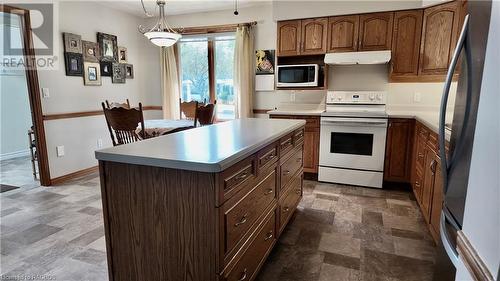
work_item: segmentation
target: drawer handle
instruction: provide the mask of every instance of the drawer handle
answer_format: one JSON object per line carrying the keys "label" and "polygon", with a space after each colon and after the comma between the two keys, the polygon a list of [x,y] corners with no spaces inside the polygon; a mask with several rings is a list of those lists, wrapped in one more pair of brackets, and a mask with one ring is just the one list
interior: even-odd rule
{"label": "drawer handle", "polygon": [[269,231],[264,239],[266,241],[267,241],[273,237],[273,231]]}
{"label": "drawer handle", "polygon": [[288,207],[284,207],[283,210],[285,212],[289,212],[290,210],[290,208]]}
{"label": "drawer handle", "polygon": [[239,222],[235,223],[235,225],[233,226],[237,227],[246,223],[247,221],[247,219],[248,213],[244,215]]}
{"label": "drawer handle", "polygon": [[272,193],[273,193],[273,189],[268,189],[264,194],[264,195],[268,195]]}
{"label": "drawer handle", "polygon": [[238,181],[245,179],[248,175],[248,172],[244,172],[244,173],[236,177],[235,179]]}
{"label": "drawer handle", "polygon": [[292,144],[292,141],[291,140],[287,140],[286,142],[282,144],[282,147],[284,147],[288,146]]}
{"label": "drawer handle", "polygon": [[246,279],[247,277],[247,268],[245,268],[242,273],[242,275],[238,280],[238,281],[242,281]]}
{"label": "drawer handle", "polygon": [[416,182],[415,185],[416,187],[420,187],[420,183],[418,182]]}
{"label": "drawer handle", "polygon": [[276,156],[272,154],[270,156],[269,154],[266,158],[265,156],[265,160],[270,160],[274,158]]}
{"label": "drawer handle", "polygon": [[285,170],[283,173],[283,175],[287,175],[291,173],[290,172],[289,170]]}

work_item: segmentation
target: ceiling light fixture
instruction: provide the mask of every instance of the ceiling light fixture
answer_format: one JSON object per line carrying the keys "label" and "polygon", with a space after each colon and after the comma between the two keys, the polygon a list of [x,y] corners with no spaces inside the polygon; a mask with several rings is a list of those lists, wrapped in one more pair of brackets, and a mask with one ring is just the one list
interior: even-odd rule
{"label": "ceiling light fixture", "polygon": [[[168,24],[166,20],[165,10],[166,0],[157,0],[156,3],[159,8],[159,17],[157,23],[153,27],[148,29],[143,27],[141,24],[139,27],[139,31],[145,36],[154,44],[161,47],[168,47],[174,45],[182,36],[182,35],[174,31]],[[141,0],[142,6],[145,13],[147,17],[152,17],[152,14],[148,13],[145,7],[143,0]]]}

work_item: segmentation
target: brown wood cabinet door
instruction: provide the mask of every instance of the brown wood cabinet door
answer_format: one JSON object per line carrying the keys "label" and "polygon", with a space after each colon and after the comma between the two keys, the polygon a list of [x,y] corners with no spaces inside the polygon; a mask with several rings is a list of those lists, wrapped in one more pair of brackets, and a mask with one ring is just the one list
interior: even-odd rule
{"label": "brown wood cabinet door", "polygon": [[302,29],[301,34],[302,34],[301,39],[301,54],[304,55],[318,54],[322,54],[326,53],[327,39],[327,34],[328,18],[316,18],[314,19],[310,19],[302,20],[301,25]]}
{"label": "brown wood cabinet door", "polygon": [[352,52],[357,51],[358,47],[359,16],[360,15],[353,15],[349,16],[344,16],[330,17],[328,25],[328,39],[327,52]]}
{"label": "brown wood cabinet door", "polygon": [[395,12],[394,19],[391,66],[391,73],[390,71],[391,78],[405,76],[417,76],[418,72],[418,66],[420,42],[421,37],[423,10],[411,10],[409,11],[401,11]]}
{"label": "brown wood cabinet door", "polygon": [[432,196],[434,187],[434,182],[436,170],[437,163],[436,159],[435,152],[428,148],[427,148],[425,153],[424,170],[424,177],[422,189],[422,197],[421,208],[425,219],[428,223],[429,221],[432,200]]}
{"label": "brown wood cabinet door", "polygon": [[319,172],[318,171],[319,147],[319,132],[311,131],[306,130],[304,137],[304,152],[303,156],[304,168],[304,172],[315,173]]}
{"label": "brown wood cabinet door", "polygon": [[300,54],[301,27],[301,20],[293,20],[291,21],[286,21],[278,22],[278,56],[292,56]]}
{"label": "brown wood cabinet door", "polygon": [[[438,164],[436,166],[436,171],[435,175],[433,192],[431,209],[430,218],[431,232],[435,240],[439,240],[440,220],[441,212],[442,208],[443,194],[443,185],[441,169],[440,165],[438,160]],[[436,161],[438,159],[436,155]]]}
{"label": "brown wood cabinet door", "polygon": [[361,51],[386,50],[390,50],[392,41],[393,18],[394,14],[393,12],[385,12],[379,13],[364,14],[360,16],[359,39],[359,45],[358,50]]}
{"label": "brown wood cabinet door", "polygon": [[423,19],[422,40],[421,40],[419,64],[419,75],[445,75],[452,57],[454,49],[456,44],[460,19],[460,1],[449,3],[428,8],[424,10]]}
{"label": "brown wood cabinet door", "polygon": [[410,182],[410,177],[411,157],[413,133],[413,120],[407,119],[390,119],[387,134],[387,139],[384,174],[384,180],[396,182]]}

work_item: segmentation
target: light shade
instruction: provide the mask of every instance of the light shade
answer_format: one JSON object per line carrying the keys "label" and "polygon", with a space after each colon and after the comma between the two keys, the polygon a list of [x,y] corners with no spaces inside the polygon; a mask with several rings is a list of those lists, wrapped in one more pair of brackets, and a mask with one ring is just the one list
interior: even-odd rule
{"label": "light shade", "polygon": [[147,32],[143,34],[154,44],[161,47],[168,47],[174,45],[182,36],[181,34],[169,32],[161,31],[150,31],[152,32]]}

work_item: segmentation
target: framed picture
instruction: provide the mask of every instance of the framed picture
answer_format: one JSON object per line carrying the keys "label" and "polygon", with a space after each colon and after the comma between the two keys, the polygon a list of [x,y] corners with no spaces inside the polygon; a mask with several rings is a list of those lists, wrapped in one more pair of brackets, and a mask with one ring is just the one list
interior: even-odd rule
{"label": "framed picture", "polygon": [[98,45],[97,43],[83,40],[82,39],[83,57],[84,61],[93,62],[99,62],[99,56],[100,58]]}
{"label": "framed picture", "polygon": [[125,68],[126,78],[129,79],[133,79],[134,77],[134,72],[133,65],[131,64],[125,64]]}
{"label": "framed picture", "polygon": [[84,62],[84,85],[100,86],[101,84],[101,80],[100,65],[99,63],[91,62]]}
{"label": "framed picture", "polygon": [[82,54],[82,43],[81,36],[79,35],[74,34],[70,33],[63,33],[64,47],[64,51],[70,53],[77,53]]}
{"label": "framed picture", "polygon": [[106,61],[118,62],[118,56],[117,37],[113,35],[97,32],[98,47],[100,51],[101,60]]}
{"label": "framed picture", "polygon": [[112,83],[125,83],[126,79],[126,75],[125,64],[115,63],[113,63],[112,66]]}
{"label": "framed picture", "polygon": [[64,53],[65,57],[66,75],[69,76],[80,76],[81,78],[83,71],[83,61],[82,54],[74,53]]}
{"label": "framed picture", "polygon": [[123,47],[118,47],[118,55],[119,59],[118,62],[121,63],[127,63],[128,57],[127,48]]}
{"label": "framed picture", "polygon": [[101,72],[101,76],[111,77],[112,75],[112,62],[102,61],[100,62]]}
{"label": "framed picture", "polygon": [[275,64],[275,50],[256,50],[256,75],[270,74],[274,74]]}

